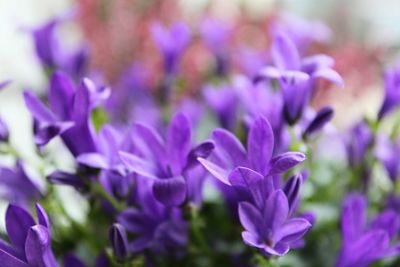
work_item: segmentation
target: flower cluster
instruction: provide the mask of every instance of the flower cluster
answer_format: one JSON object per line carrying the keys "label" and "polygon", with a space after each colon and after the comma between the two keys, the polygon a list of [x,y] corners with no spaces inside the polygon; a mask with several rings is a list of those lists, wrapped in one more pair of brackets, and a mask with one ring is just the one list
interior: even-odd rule
{"label": "flower cluster", "polygon": [[[63,15],[31,31],[36,54],[48,80],[47,89],[40,95],[26,89],[23,93],[25,105],[32,118],[32,135],[41,167],[37,170],[40,176],[47,177],[44,187],[25,166],[29,162],[14,147],[7,123],[0,118],[0,156],[11,157],[13,164],[0,166],[0,197],[9,203],[6,213],[6,230],[0,240],[0,267],[71,267],[94,266],[98,267],[139,266],[315,266],[364,267],[376,263],[380,266],[398,266],[400,250],[399,235],[400,228],[399,163],[400,150],[397,126],[388,134],[381,126],[400,105],[398,78],[400,72],[397,68],[389,69],[385,76],[385,98],[376,118],[364,118],[343,134],[331,130],[334,110],[330,105],[317,108],[312,104],[322,87],[344,87],[344,79],[334,68],[334,59],[324,54],[311,54],[311,43],[325,41],[328,30],[322,25],[293,18],[286,23],[275,21],[270,34],[271,46],[251,55],[230,44],[235,26],[212,18],[204,18],[197,29],[182,21],[167,25],[153,22],[147,29],[163,63],[157,74],[147,70],[144,63],[138,60],[122,71],[119,77],[105,85],[106,75],[91,65],[86,43],[74,49],[63,47],[63,41],[57,33],[58,27],[72,17]],[[200,86],[190,85],[182,74],[184,67],[182,61],[199,37],[203,48],[209,51],[214,63],[200,79]],[[72,167],[67,170],[58,165],[48,146],[52,142],[58,154],[72,159]],[[63,186],[70,189],[70,199],[79,194],[82,207],[68,205],[58,194]],[[336,139],[346,155],[340,159],[336,150],[326,149]],[[83,210],[83,220],[71,217],[71,210]],[[35,204],[37,221],[29,212]],[[59,139],[63,145],[54,144],[53,139]],[[0,84],[0,88],[10,84],[6,81]],[[367,213],[374,213],[367,223]],[[386,174],[386,185],[380,184]],[[344,206],[339,217],[341,200]]]}

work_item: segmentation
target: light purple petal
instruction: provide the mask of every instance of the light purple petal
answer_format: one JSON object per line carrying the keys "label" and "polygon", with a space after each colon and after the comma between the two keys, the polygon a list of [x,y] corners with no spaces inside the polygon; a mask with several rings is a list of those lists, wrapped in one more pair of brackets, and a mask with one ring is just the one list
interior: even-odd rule
{"label": "light purple petal", "polygon": [[247,231],[243,231],[245,232],[242,232],[242,236],[243,240],[247,245],[252,246],[258,248],[264,248],[265,246],[265,245],[261,243],[257,236],[254,235],[254,234]]}
{"label": "light purple petal", "polygon": [[306,219],[300,218],[294,218],[289,220],[280,227],[277,231],[274,236],[274,239],[276,243],[281,242],[287,243],[296,241],[304,236],[306,232],[310,229],[312,225]]}
{"label": "light purple petal", "polygon": [[222,168],[212,162],[202,158],[198,158],[198,160],[204,168],[208,171],[216,178],[225,184],[230,185],[230,183],[228,179],[229,175],[229,171]]}
{"label": "light purple petal", "polygon": [[255,236],[259,235],[260,233],[260,225],[261,227],[263,223],[263,219],[262,216],[255,206],[247,202],[240,202],[238,208],[238,212],[240,221],[245,230],[251,233]]}
{"label": "light purple petal", "polygon": [[157,179],[154,183],[153,188],[153,192],[156,199],[163,204],[167,206],[177,206],[183,203],[186,197],[187,189],[185,180],[181,175],[176,177],[163,179]]}
{"label": "light purple petal", "polygon": [[322,69],[318,70],[312,74],[312,78],[314,79],[317,78],[322,78],[327,80],[335,84],[340,87],[344,87],[344,81],[343,79],[335,70],[327,68]]}
{"label": "light purple petal", "polygon": [[40,225],[42,225],[49,229],[50,229],[50,222],[47,214],[40,204],[39,203],[35,203],[37,204],[35,205],[38,219]]}
{"label": "light purple petal", "polygon": [[298,70],[300,67],[300,56],[296,47],[292,40],[286,35],[280,32],[275,38],[271,48],[271,56],[274,63],[276,67],[280,69],[287,70]]}
{"label": "light purple petal", "polygon": [[263,216],[265,221],[268,226],[273,232],[277,230],[286,221],[288,214],[289,210],[288,201],[283,191],[281,190],[275,190],[268,198],[265,207]]}
{"label": "light purple petal", "polygon": [[129,153],[121,151],[119,153],[121,160],[129,170],[145,177],[149,178],[156,179],[157,177],[154,170],[154,166],[153,166],[148,162],[130,153]]}
{"label": "light purple petal", "polygon": [[243,165],[246,161],[246,153],[244,148],[240,141],[230,132],[223,129],[215,129],[212,134],[212,138],[215,142],[218,149],[222,149],[225,153],[226,156],[230,158],[234,166]]}
{"label": "light purple petal", "polygon": [[152,129],[144,125],[140,124],[137,124],[133,127],[135,127],[135,132],[137,133],[141,140],[145,142],[149,150],[152,154],[152,155],[157,161],[164,162],[167,160],[166,157],[165,145],[164,142],[158,133]]}
{"label": "light purple petal", "polygon": [[91,167],[95,168],[104,169],[108,169],[109,167],[109,165],[106,158],[101,154],[99,153],[83,153],[85,154],[80,154],[76,159],[78,163]]}
{"label": "light purple petal", "polygon": [[341,223],[342,231],[344,242],[352,242],[360,237],[366,224],[367,208],[367,204],[366,200],[364,196],[360,194],[354,194],[347,197],[344,202],[343,212],[341,218]]}
{"label": "light purple petal", "polygon": [[51,76],[49,91],[48,95],[49,99],[49,103],[52,111],[62,120],[66,120],[70,119],[74,90],[75,90],[74,85],[71,79],[65,74],[61,72],[56,72]]}

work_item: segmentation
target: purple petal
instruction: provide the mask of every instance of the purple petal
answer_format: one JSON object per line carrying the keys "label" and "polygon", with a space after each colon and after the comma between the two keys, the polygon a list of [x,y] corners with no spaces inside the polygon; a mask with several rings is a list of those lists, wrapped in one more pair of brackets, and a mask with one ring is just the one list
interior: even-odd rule
{"label": "purple petal", "polygon": [[66,267],[86,267],[86,266],[80,259],[73,255],[68,255],[63,258],[63,266]]}
{"label": "purple petal", "polygon": [[29,110],[32,114],[33,117],[38,120],[44,122],[52,123],[52,122],[56,121],[56,119],[54,115],[33,93],[29,91],[24,91],[24,96],[25,104]]}
{"label": "purple petal", "polygon": [[359,238],[366,224],[366,217],[367,205],[365,197],[360,194],[354,194],[349,196],[345,199],[344,204],[343,210],[341,218],[341,223],[343,238],[346,243],[350,242],[350,243]]}
{"label": "purple petal", "polygon": [[392,210],[387,210],[378,215],[371,223],[371,229],[379,229],[386,230],[389,235],[389,238],[392,238],[398,233],[400,225],[400,219],[397,213]]}
{"label": "purple petal", "polygon": [[67,122],[57,122],[47,125],[41,126],[36,130],[34,138],[35,144],[39,146],[43,146],[50,142],[53,138],[62,134],[69,129],[74,126],[74,122],[65,121]]}
{"label": "purple petal", "polygon": [[344,82],[341,76],[335,70],[328,68],[323,68],[325,69],[320,69],[313,73],[312,76],[313,79],[318,78],[322,78],[327,80],[343,88],[344,86]]}
{"label": "purple petal", "polygon": [[130,251],[134,253],[139,252],[145,249],[151,245],[152,240],[151,236],[142,236],[144,237],[139,237],[129,244],[129,247]]}
{"label": "purple petal", "polygon": [[25,245],[25,252],[28,263],[32,266],[43,267],[57,267],[58,265],[51,249],[51,237],[49,231],[45,226],[39,225],[35,225],[29,229],[29,230]]}
{"label": "purple petal", "polygon": [[118,215],[118,222],[122,224],[128,231],[135,233],[141,234],[145,234],[151,227],[151,226],[147,217],[145,214],[133,208],[130,208],[125,210]]}
{"label": "purple petal", "polygon": [[103,155],[99,153],[83,153],[85,154],[80,154],[76,159],[77,162],[84,165],[94,168],[103,169],[108,169],[109,167],[109,165],[106,158]]}
{"label": "purple petal", "polygon": [[267,199],[264,211],[264,220],[274,233],[286,220],[288,215],[289,210],[288,201],[283,191],[281,190],[277,190],[271,194]]}
{"label": "purple petal", "polygon": [[0,250],[0,258],[1,266],[4,267],[29,267],[31,266],[24,262],[12,255],[1,249]]}
{"label": "purple petal", "polygon": [[109,232],[109,237],[110,241],[114,254],[115,257],[117,261],[122,261],[127,258],[128,254],[128,243],[127,234],[125,229],[121,224],[115,223],[111,228]]}
{"label": "purple petal", "polygon": [[282,256],[286,254],[289,250],[290,249],[289,245],[288,245],[284,243],[278,243],[274,248],[268,247],[270,246],[265,246],[264,249],[265,252],[270,255],[277,256]]}
{"label": "purple petal", "polygon": [[177,113],[173,118],[168,128],[166,138],[166,146],[169,162],[173,175],[179,175],[186,164],[186,159],[188,155],[190,149],[191,143],[191,126],[189,121],[187,117],[182,113]]}
{"label": "purple petal", "polygon": [[250,188],[252,184],[258,183],[259,181],[263,180],[264,177],[260,174],[248,168],[242,167],[236,167],[230,174],[228,179],[229,179],[230,184],[234,186],[238,186],[248,188]]}
{"label": "purple petal", "polygon": [[75,188],[79,190],[83,190],[87,187],[82,181],[80,177],[74,174],[69,173],[61,171],[55,171],[49,175],[48,179],[51,183],[65,185],[73,186]]}
{"label": "purple petal", "polygon": [[230,158],[234,166],[243,165],[246,161],[246,153],[244,148],[240,141],[230,132],[223,129],[217,129],[212,132],[212,137],[215,142],[218,149],[222,149],[225,152],[226,156]]}
{"label": "purple petal", "polygon": [[38,203],[36,203],[36,210],[39,223],[39,224],[44,226],[49,229],[50,229],[50,224],[49,219],[47,214],[40,204]]}
{"label": "purple petal", "polygon": [[160,202],[167,206],[178,206],[183,203],[186,197],[187,190],[186,186],[186,182],[182,176],[177,176],[177,177],[162,179],[157,179],[154,183],[153,188],[153,192],[156,199]]}
{"label": "purple petal", "polygon": [[303,135],[304,136],[306,137],[315,132],[316,132],[329,122],[333,117],[334,113],[332,108],[330,107],[322,107],[318,112],[314,118],[307,127]]}
{"label": "purple petal", "polygon": [[224,169],[213,163],[212,162],[202,158],[198,158],[197,160],[201,163],[202,166],[216,178],[225,184],[230,185],[229,178],[228,180],[229,175],[229,171]]}
{"label": "purple petal", "polygon": [[255,206],[247,202],[240,202],[238,208],[238,212],[240,221],[245,230],[249,232],[255,236],[259,235],[261,229],[259,228],[263,225],[263,220],[262,216]]}
{"label": "purple petal", "polygon": [[188,156],[188,160],[187,164],[185,168],[186,169],[196,166],[198,163],[197,157],[198,158],[206,158],[211,154],[215,147],[213,142],[211,141],[207,141],[198,145],[191,150]]}
{"label": "purple petal", "polygon": [[154,166],[153,166],[148,162],[130,153],[129,153],[121,151],[119,153],[121,160],[129,170],[147,178],[156,179],[157,177],[154,170]]}
{"label": "purple petal", "polygon": [[282,154],[281,154],[273,158],[270,163],[270,171],[267,173],[270,175],[275,175],[283,173],[287,171],[292,168],[306,159],[305,155],[303,153],[297,152],[287,152]]}
{"label": "purple petal", "polygon": [[283,190],[287,197],[290,210],[293,210],[295,204],[298,198],[298,196],[301,184],[302,184],[302,175],[294,175],[289,178],[284,187]]}
{"label": "purple petal", "polygon": [[150,128],[144,125],[140,124],[136,124],[135,127],[135,131],[141,139],[141,140],[145,142],[148,148],[152,154],[153,156],[157,161],[164,162],[166,161],[166,156],[165,145],[162,139],[157,132]]}
{"label": "purple petal", "polygon": [[260,242],[259,238],[252,233],[248,232],[249,231],[244,231],[243,233],[242,231],[242,236],[243,240],[247,245],[252,246],[258,248],[263,248],[266,246]]}
{"label": "purple petal", "polygon": [[11,80],[6,80],[1,82],[0,83],[0,90],[1,90],[8,86],[11,82]]}
{"label": "purple petal", "polygon": [[248,137],[248,146],[247,144],[248,152],[248,157],[251,167],[258,172],[264,175],[266,171],[273,152],[274,146],[274,135],[271,127],[268,121],[265,118],[261,117],[254,121],[250,129]]}
{"label": "purple petal", "polygon": [[276,36],[272,45],[271,50],[271,56],[274,63],[276,67],[280,69],[287,70],[298,70],[300,67],[300,57],[297,49],[295,45],[291,39],[285,34],[281,33]]}
{"label": "purple petal", "polygon": [[52,111],[62,120],[68,120],[71,116],[70,112],[71,112],[74,90],[75,90],[74,85],[71,79],[65,74],[61,72],[56,72],[51,76],[49,91],[48,95],[49,99],[49,103]]}
{"label": "purple petal", "polygon": [[6,214],[6,228],[9,238],[14,245],[19,248],[24,248],[29,228],[35,225],[35,221],[27,211],[20,207],[12,204],[10,204],[7,209]]}
{"label": "purple petal", "polygon": [[72,113],[72,117],[75,122],[80,125],[85,125],[88,123],[90,107],[90,99],[89,92],[85,83],[83,80],[77,89],[74,98],[72,106],[73,108]]}
{"label": "purple petal", "polygon": [[294,218],[289,220],[280,227],[277,231],[274,237],[276,243],[281,242],[288,243],[296,241],[304,236],[306,232],[310,229],[312,225],[306,219],[300,218]]}

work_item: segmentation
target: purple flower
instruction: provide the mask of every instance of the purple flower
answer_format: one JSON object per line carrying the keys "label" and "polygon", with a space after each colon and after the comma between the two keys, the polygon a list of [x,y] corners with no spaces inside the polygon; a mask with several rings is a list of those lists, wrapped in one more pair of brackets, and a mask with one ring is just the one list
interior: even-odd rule
{"label": "purple flower", "polygon": [[207,104],[211,109],[217,117],[219,122],[222,127],[230,130],[234,130],[236,125],[238,109],[238,100],[234,89],[229,86],[214,86],[208,85],[203,88],[203,95],[205,100]]}
{"label": "purple flower", "polygon": [[248,245],[260,249],[264,254],[271,255],[282,256],[288,252],[292,244],[302,238],[306,232],[310,229],[311,225],[308,220],[301,218],[289,218],[289,205],[288,200],[285,194],[282,190],[276,190],[271,193],[266,200],[263,209],[259,209],[252,204],[247,202],[243,202],[239,203],[239,218],[245,230],[242,234],[244,242]]}
{"label": "purple flower", "polygon": [[306,138],[314,133],[318,131],[328,123],[333,117],[333,109],[330,107],[323,107],[317,112],[315,116],[311,121],[306,128],[303,133],[303,137]]}
{"label": "purple flower", "polygon": [[152,35],[155,41],[162,53],[164,58],[164,62],[165,72],[168,74],[173,74],[177,71],[178,65],[179,60],[183,53],[183,51],[188,45],[190,41],[190,30],[186,24],[182,23],[174,23],[169,28],[165,28],[159,24],[154,24],[151,28]]}
{"label": "purple flower", "polygon": [[76,79],[80,79],[86,72],[88,64],[88,53],[86,47],[80,47],[74,50],[67,49],[62,43],[61,39],[57,35],[57,26],[71,16],[71,14],[63,14],[63,15],[55,18],[37,28],[32,31],[32,35],[37,56],[43,66],[49,70],[62,70],[66,72]]}
{"label": "purple flower", "polygon": [[0,142],[8,142],[9,138],[9,130],[7,125],[3,119],[1,117],[0,119]]}
{"label": "purple flower", "polygon": [[385,115],[389,114],[392,110],[398,107],[400,103],[400,65],[389,69],[385,71],[384,82],[384,88],[385,92],[384,99],[378,114],[378,119],[382,119]]}
{"label": "purple flower", "polygon": [[383,165],[386,170],[389,177],[394,183],[397,179],[399,170],[399,162],[398,160],[400,156],[400,141],[398,140],[394,141],[389,139],[387,136],[382,135],[378,136],[376,146],[376,156]]}
{"label": "purple flower", "polygon": [[371,131],[368,125],[363,120],[355,125],[350,131],[350,132],[346,137],[345,143],[346,147],[347,155],[350,166],[354,168],[360,165],[364,160],[367,151],[373,140],[373,136]]}
{"label": "purple flower", "polygon": [[182,213],[180,209],[163,205],[155,198],[152,192],[152,186],[149,180],[145,179],[139,179],[137,187],[137,208],[129,208],[123,211],[118,217],[118,222],[125,227],[127,231],[135,234],[137,238],[128,244],[130,252],[139,252],[145,249],[150,249],[157,252],[166,252],[170,253],[176,249],[182,248],[186,245],[188,240],[187,233],[188,224],[182,219]]}
{"label": "purple flower", "polygon": [[341,86],[345,85],[340,75],[332,69],[334,63],[333,59],[325,55],[316,55],[302,59],[294,43],[287,35],[280,33],[275,38],[271,50],[271,55],[274,66],[268,66],[262,69],[254,81],[277,79],[281,88],[284,101],[284,112],[285,118],[291,126],[300,119],[303,113],[305,108],[309,103],[314,93],[316,80],[322,78]]}
{"label": "purple flower", "polygon": [[196,157],[207,157],[211,152],[214,146],[211,142],[204,142],[193,148],[192,147],[192,135],[190,122],[186,116],[181,113],[177,113],[172,119],[166,133],[165,141],[158,135],[156,131],[141,124],[136,124],[135,129],[137,146],[142,150],[144,157],[125,152],[120,152],[120,156],[123,162],[130,171],[144,177],[150,178],[154,181],[153,190],[156,199],[167,206],[176,206],[182,204],[186,197],[188,188],[192,185],[187,183],[188,179],[185,177],[190,174],[190,170],[197,162]]}
{"label": "purple flower", "polygon": [[391,247],[390,242],[399,231],[400,219],[394,211],[388,210],[383,212],[377,216],[367,225],[367,201],[363,195],[353,194],[347,197],[344,202],[341,219],[342,237],[342,246],[336,267],[364,267],[368,266],[377,260],[382,258],[396,255],[398,252],[395,247]]}
{"label": "purple flower", "polygon": [[39,187],[27,173],[23,164],[21,161],[17,161],[15,167],[11,168],[5,167],[0,167],[0,193],[1,197],[12,203],[17,203],[23,206],[29,206],[31,202],[39,199],[43,195]]}
{"label": "purple flower", "polygon": [[109,240],[110,240],[113,251],[115,257],[118,262],[122,262],[127,259],[129,255],[127,234],[125,228],[120,224],[116,223],[115,222],[110,229],[109,234]]}
{"label": "purple flower", "polygon": [[38,219],[38,223],[36,223],[30,214],[25,210],[18,206],[10,204],[7,209],[6,214],[6,228],[11,245],[5,242],[0,240],[0,261],[3,267],[57,267],[58,265],[51,249],[51,239],[50,226],[47,214],[39,204],[36,204],[36,210]]}
{"label": "purple flower", "polygon": [[225,75],[227,71],[229,60],[227,53],[229,39],[231,34],[231,27],[227,24],[217,20],[208,18],[203,21],[201,25],[200,31],[203,39],[208,47],[214,55],[216,60],[216,75]]}
{"label": "purple flower", "polygon": [[93,126],[91,124],[89,119],[91,108],[101,95],[96,89],[91,81],[84,78],[80,85],[76,88],[68,76],[60,72],[55,72],[51,78],[48,98],[50,106],[50,110],[34,95],[28,91],[24,92],[25,102],[34,119],[34,124],[35,142],[38,146],[42,146],[46,144],[53,138],[60,135],[65,144],[74,156],[84,153],[93,152],[97,151]]}
{"label": "purple flower", "polygon": [[258,117],[252,124],[248,134],[247,143],[247,152],[237,138],[229,132],[223,129],[217,129],[212,132],[212,139],[214,140],[216,147],[210,160],[199,158],[200,163],[215,177],[227,185],[232,185],[228,175],[237,167],[245,167],[257,172],[263,177],[281,174],[305,160],[305,155],[298,152],[287,152],[273,157],[274,143],[274,134],[268,121],[262,117]]}

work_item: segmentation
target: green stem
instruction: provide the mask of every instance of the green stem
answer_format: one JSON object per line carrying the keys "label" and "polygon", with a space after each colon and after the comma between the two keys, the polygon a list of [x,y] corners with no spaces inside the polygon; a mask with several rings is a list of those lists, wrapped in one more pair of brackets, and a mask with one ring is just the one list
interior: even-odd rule
{"label": "green stem", "polygon": [[121,211],[125,209],[125,204],[120,202],[119,202],[102,187],[101,184],[96,182],[97,183],[94,183],[92,187],[92,191],[94,194],[99,196],[103,198],[109,202],[117,211]]}

